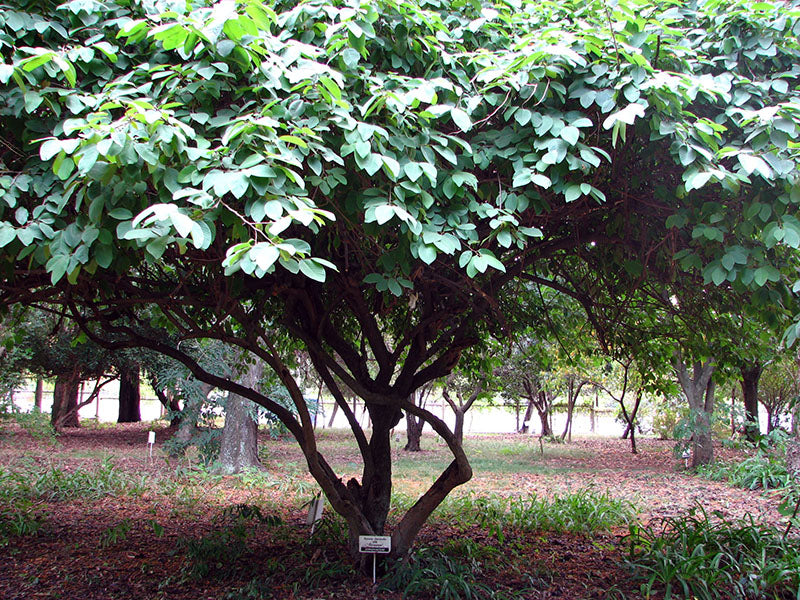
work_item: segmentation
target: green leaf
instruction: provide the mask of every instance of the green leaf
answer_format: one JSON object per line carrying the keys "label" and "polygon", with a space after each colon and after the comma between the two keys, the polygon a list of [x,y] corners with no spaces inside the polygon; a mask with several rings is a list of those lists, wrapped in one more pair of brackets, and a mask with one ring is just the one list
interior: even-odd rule
{"label": "green leaf", "polygon": [[645,116],[646,107],[639,103],[631,103],[623,109],[612,114],[604,120],[602,127],[605,129],[609,129],[619,122],[631,125],[633,124],[636,118]]}
{"label": "green leaf", "polygon": [[567,126],[562,129],[560,133],[560,137],[566,141],[571,145],[577,144],[580,134],[579,130],[573,126]]}
{"label": "green leaf", "polygon": [[767,179],[772,179],[773,174],[771,169],[764,159],[754,155],[745,153],[739,153],[737,157],[741,165],[747,174],[749,175],[756,171],[763,177]]}
{"label": "green leaf", "polygon": [[325,282],[326,278],[326,273],[325,268],[312,259],[304,259],[299,261],[300,272],[311,279],[320,282]]}
{"label": "green leaf", "polygon": [[[250,257],[261,270],[268,271],[280,257],[280,250],[270,243],[262,242],[253,246],[248,253]],[[303,268],[301,263],[301,265],[301,271]]]}
{"label": "green leaf", "polygon": [[472,127],[472,122],[468,114],[464,110],[454,107],[450,109],[450,114],[455,124],[464,132],[469,131]]}
{"label": "green leaf", "polygon": [[436,259],[437,255],[437,251],[433,246],[427,245],[421,245],[418,250],[418,254],[420,259],[427,264],[433,263]]}
{"label": "green leaf", "polygon": [[395,215],[394,205],[384,204],[375,208],[375,218],[377,223],[381,225],[387,222],[393,218]]}

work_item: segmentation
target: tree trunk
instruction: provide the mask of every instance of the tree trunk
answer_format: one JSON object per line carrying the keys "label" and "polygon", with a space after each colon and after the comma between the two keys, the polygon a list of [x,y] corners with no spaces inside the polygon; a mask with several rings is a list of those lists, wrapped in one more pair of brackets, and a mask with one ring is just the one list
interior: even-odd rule
{"label": "tree trunk", "polygon": [[711,420],[713,415],[714,385],[712,377],[715,368],[713,359],[706,360],[703,364],[697,361],[693,364],[691,375],[678,352],[673,363],[680,385],[689,403],[692,414],[693,425],[692,446],[692,468],[704,464],[710,464],[713,460],[713,443],[711,427]]}
{"label": "tree trunk", "polygon": [[338,411],[338,403],[334,402],[332,413],[328,424],[328,428],[332,428],[333,426],[337,411]]}
{"label": "tree trunk", "polygon": [[534,405],[533,401],[529,398],[526,408],[525,414],[523,420],[522,426],[518,432],[522,434],[528,434],[530,427],[530,421],[533,415]]}
{"label": "tree trunk", "polygon": [[132,423],[141,421],[140,408],[140,371],[138,365],[120,370],[119,385],[119,406],[118,423]]}
{"label": "tree trunk", "polygon": [[421,451],[421,436],[424,425],[424,421],[407,412],[405,416],[406,418],[407,442],[403,449],[410,452],[417,452]]}
{"label": "tree trunk", "polygon": [[57,376],[54,388],[53,397],[53,404],[51,412],[51,423],[55,429],[60,429],[66,427],[80,427],[79,419],[77,410],[78,404],[78,397],[80,377],[77,373],[66,375],[61,375]]}
{"label": "tree trunk", "polygon": [[458,444],[461,445],[463,444],[463,437],[465,417],[465,410],[459,409],[454,411],[455,418],[454,427],[454,436]]}
{"label": "tree trunk", "polygon": [[[262,467],[258,454],[257,438],[258,426],[254,412],[255,406],[251,401],[231,392],[225,406],[225,420],[222,432],[218,464],[214,470],[217,473],[230,475],[249,469],[257,469]],[[263,373],[264,365],[263,361],[255,361],[249,365],[248,371],[239,383],[248,388],[255,389]]]}
{"label": "tree trunk", "polygon": [[540,435],[543,437],[549,437],[553,436],[553,433],[549,417],[549,412],[545,411],[537,410],[540,419],[541,427],[541,431]]}
{"label": "tree trunk", "polygon": [[39,375],[36,379],[36,384],[34,398],[34,407],[36,412],[41,412],[42,408],[43,396],[43,378]]}
{"label": "tree trunk", "polygon": [[170,428],[178,428],[181,418],[181,411],[179,402],[173,393],[159,389],[158,387],[154,385],[153,389],[162,406],[162,416],[167,415],[170,419]]}
{"label": "tree trunk", "polygon": [[744,425],[746,438],[751,442],[756,443],[760,434],[760,429],[758,411],[758,385],[762,370],[760,363],[755,365],[749,365],[740,369],[741,381],[741,386],[745,411],[745,421]]}

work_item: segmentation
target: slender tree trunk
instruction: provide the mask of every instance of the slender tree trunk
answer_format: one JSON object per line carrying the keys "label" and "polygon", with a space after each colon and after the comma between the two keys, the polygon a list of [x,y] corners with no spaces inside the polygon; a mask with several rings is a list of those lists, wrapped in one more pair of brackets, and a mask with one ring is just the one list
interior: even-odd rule
{"label": "slender tree trunk", "polygon": [[119,406],[118,423],[132,423],[141,421],[140,408],[140,374],[139,365],[129,368],[121,369],[119,380]]}
{"label": "slender tree trunk", "polygon": [[744,425],[746,438],[752,442],[756,442],[760,433],[760,429],[758,411],[758,385],[762,370],[762,366],[759,364],[746,366],[740,369],[741,381],[741,386],[745,411],[745,421]]}
{"label": "slender tree trunk", "polygon": [[172,392],[159,389],[157,385],[153,385],[153,389],[162,406],[162,416],[168,415],[170,419],[170,428],[178,428],[181,418],[181,412],[180,403]]}
{"label": "slender tree trunk", "polygon": [[332,428],[333,426],[337,411],[338,411],[338,403],[334,402],[333,408],[330,419],[328,424],[328,428]]}
{"label": "slender tree trunk", "polygon": [[459,445],[463,444],[464,427],[465,417],[465,410],[460,408],[454,411],[455,418],[454,427],[454,436],[456,440]]}
{"label": "slender tree trunk", "polygon": [[36,380],[36,384],[34,396],[34,407],[36,412],[41,412],[42,408],[43,396],[43,379],[41,376],[37,376]]}
{"label": "slender tree trunk", "polygon": [[53,405],[51,413],[51,423],[55,429],[59,429],[67,427],[80,427],[79,417],[77,412],[80,377],[76,372],[72,374],[57,376],[54,388],[53,399]]}
{"label": "slender tree trunk", "polygon": [[522,434],[528,434],[530,427],[530,421],[533,415],[534,403],[532,399],[528,399],[526,409],[523,420],[522,426],[518,432]]}
{"label": "slender tree trunk", "polygon": [[[241,472],[248,469],[256,469],[261,468],[261,463],[259,458],[257,441],[258,425],[254,412],[255,406],[251,401],[231,392],[225,406],[225,421],[221,438],[219,459],[215,472],[229,475]],[[247,372],[239,383],[248,388],[255,389],[264,372],[264,363],[260,361],[255,361],[250,364]]]}

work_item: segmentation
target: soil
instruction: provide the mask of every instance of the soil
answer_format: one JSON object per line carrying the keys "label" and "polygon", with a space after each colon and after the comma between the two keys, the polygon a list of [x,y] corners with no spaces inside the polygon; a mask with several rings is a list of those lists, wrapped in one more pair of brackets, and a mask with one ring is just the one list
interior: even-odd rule
{"label": "soil", "polygon": [[[148,424],[129,424],[110,427],[86,427],[66,431],[51,445],[10,426],[0,432],[0,482],[12,470],[60,467],[71,471],[96,468],[105,460],[132,480],[147,478],[161,483],[143,486],[143,493],[36,500],[30,510],[43,517],[43,525],[35,534],[11,538],[0,550],[0,598],[7,600],[60,599],[101,600],[154,599],[187,600],[283,598],[292,599],[354,598],[399,599],[403,594],[381,590],[372,584],[371,574],[354,573],[334,522],[326,519],[310,539],[302,498],[312,494],[313,484],[303,472],[300,452],[290,440],[260,439],[269,478],[209,477],[193,468],[192,459],[170,460],[160,446],[170,432],[159,428],[153,460],[146,446]],[[625,441],[609,439],[579,439],[568,445],[544,446],[541,455],[536,437],[491,436],[492,442],[509,445],[508,468],[476,469],[475,477],[459,493],[536,494],[544,497],[590,487],[636,503],[644,522],[684,513],[694,507],[779,524],[776,495],[741,489],[691,476],[672,452],[672,443],[639,439],[640,454],[632,455]],[[470,577],[500,598],[565,599],[640,598],[639,587],[623,564],[625,529],[590,535],[542,532],[519,534],[510,531],[501,542],[488,531],[435,518],[421,531],[416,548],[443,550],[465,564]],[[358,472],[358,456],[343,443],[333,443],[327,454],[339,470]],[[433,437],[424,437],[423,451],[412,460],[435,462],[444,458],[444,451]],[[197,574],[187,556],[202,556],[201,539],[210,545],[207,574]],[[236,517],[236,505],[258,506],[258,514]],[[244,545],[232,533],[238,523],[246,523],[248,536]],[[429,598],[438,590],[410,592],[409,598]],[[733,459],[737,453],[719,448],[718,457]]]}

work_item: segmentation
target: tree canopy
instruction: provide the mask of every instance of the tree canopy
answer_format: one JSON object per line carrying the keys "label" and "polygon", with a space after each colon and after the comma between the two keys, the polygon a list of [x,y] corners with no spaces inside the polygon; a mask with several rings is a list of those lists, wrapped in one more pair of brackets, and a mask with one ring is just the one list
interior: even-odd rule
{"label": "tree canopy", "polygon": [[[3,303],[58,301],[90,336],[114,346],[145,345],[181,360],[202,380],[248,397],[275,413],[299,441],[312,473],[354,534],[383,532],[391,487],[389,432],[405,410],[424,418],[452,449],[453,462],[392,533],[395,553],[404,554],[432,509],[472,472],[463,449],[441,420],[407,400],[415,389],[450,372],[464,349],[506,328],[500,302],[507,284],[519,276],[569,294],[588,310],[601,286],[613,281],[615,292],[651,279],[730,287],[756,302],[789,304],[800,237],[798,163],[800,45],[797,3],[714,0],[682,3],[639,0],[566,2],[419,0],[265,2],[254,0],[74,0],[61,4],[22,0],[0,12],[0,116],[3,140],[0,150],[0,287]],[[288,335],[302,343],[350,423],[364,458],[363,478],[343,484],[317,450],[303,394],[287,367]],[[215,375],[159,339],[162,326],[185,338],[211,337],[238,345],[258,355],[275,371],[295,402],[297,416],[263,394]],[[373,424],[369,440],[343,400],[340,382],[365,400]],[[150,305],[146,320],[136,309]]]}

